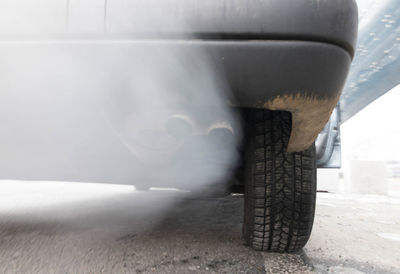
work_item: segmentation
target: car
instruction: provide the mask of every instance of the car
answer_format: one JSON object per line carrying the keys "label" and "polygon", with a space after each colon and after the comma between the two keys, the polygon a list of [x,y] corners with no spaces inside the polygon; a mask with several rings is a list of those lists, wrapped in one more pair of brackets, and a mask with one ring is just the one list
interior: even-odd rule
{"label": "car", "polygon": [[[161,161],[160,166],[147,172],[159,178],[172,169],[184,181],[224,180],[229,172],[239,173],[237,186],[244,186],[245,197],[243,235],[247,244],[257,250],[276,252],[297,252],[305,246],[311,234],[315,212],[317,171],[315,140],[328,121],[339,100],[355,51],[358,23],[357,4],[352,0],[304,0],[222,1],[148,0],[124,5],[110,4],[108,13],[97,17],[102,23],[97,31],[85,30],[78,21],[50,34],[38,33],[35,42],[10,49],[10,45],[2,46],[3,59],[25,56],[35,64],[24,76],[43,89],[63,89],[62,85],[51,85],[37,80],[41,69],[50,75],[47,79],[64,78],[68,88],[75,89],[68,77],[82,79],[94,72],[99,80],[85,88],[101,92],[109,82],[101,82],[107,78],[113,79],[109,88],[119,95],[108,97],[105,114],[112,123],[116,133],[132,153],[146,158],[141,163]],[[90,181],[133,183],[128,174],[132,163],[126,151],[117,161],[115,156],[120,149],[106,149],[106,156],[101,157],[98,151],[105,147],[95,136],[103,134],[91,121],[92,116],[86,113],[82,102],[95,104],[90,100],[76,101],[67,99],[72,93],[62,92],[58,97],[54,95],[53,102],[60,101],[48,112],[37,106],[44,113],[36,117],[32,108],[31,114],[39,120],[53,119],[50,124],[61,133],[58,139],[44,129],[39,137],[31,139],[30,127],[22,127],[27,135],[20,137],[30,144],[29,149],[20,148],[17,157],[1,161],[0,175],[7,178],[45,180]],[[145,98],[146,106],[140,115],[130,113],[131,109],[140,108],[145,103],[133,100],[124,92],[121,83],[130,81],[146,90],[145,95],[157,90],[154,97]],[[213,150],[235,147],[234,153],[217,152],[222,157],[198,169],[204,158],[217,159],[208,155],[198,156],[211,137]],[[73,116],[62,116],[66,123],[56,119],[57,108],[77,108],[76,115],[85,114],[83,119],[69,120]],[[176,96],[166,91],[180,78],[191,79],[179,86],[186,91]],[[98,176],[93,166],[84,169],[82,163],[86,158],[102,167]],[[73,58],[82,62],[67,73],[63,70]],[[219,175],[220,169],[206,178],[200,177],[217,166],[228,172]],[[184,171],[196,165],[196,177],[185,177]],[[85,61],[97,64],[89,70],[77,71]],[[55,139],[62,143],[77,142],[60,148],[56,145],[49,146],[46,140],[52,144]],[[53,66],[39,65],[44,60],[63,60]],[[163,82],[154,87],[153,81],[141,82],[155,76]],[[97,133],[86,138],[82,132],[89,132],[90,124]],[[27,56],[20,53],[23,47],[28,47],[34,54]],[[68,135],[73,128],[79,128],[80,133],[69,139]],[[15,93],[19,86],[26,84],[27,79],[8,89]],[[181,141],[194,132],[197,141]],[[3,144],[16,139],[3,133]],[[210,93],[216,87],[225,91],[222,95]],[[70,160],[72,149],[78,149],[76,160]],[[179,160],[180,153],[193,156],[188,160]],[[117,171],[108,173],[109,165],[119,166]],[[73,126],[78,122],[86,119],[87,126]],[[125,64],[122,68],[116,69],[117,60]],[[65,57],[66,42],[71,58]],[[164,77],[178,71],[179,77]],[[31,94],[24,100],[39,100]],[[17,113],[18,108],[8,108],[9,113]],[[130,77],[121,74],[124,70],[132,72]],[[164,96],[157,92],[161,87],[166,90]],[[152,121],[166,116],[162,123]],[[46,43],[45,39],[56,40],[56,43]],[[168,110],[159,106],[165,106],[164,99],[168,102]],[[221,112],[221,104],[230,109]],[[2,151],[16,151],[9,146]],[[200,146],[200,150],[192,151],[193,146]],[[207,121],[198,123],[198,116]],[[55,153],[59,149],[65,149],[64,153]],[[75,145],[84,140],[86,145]],[[188,103],[181,104],[183,96]],[[92,93],[88,98],[94,98],[96,93]],[[152,130],[148,125],[157,125]],[[76,39],[84,42],[75,44]]]}

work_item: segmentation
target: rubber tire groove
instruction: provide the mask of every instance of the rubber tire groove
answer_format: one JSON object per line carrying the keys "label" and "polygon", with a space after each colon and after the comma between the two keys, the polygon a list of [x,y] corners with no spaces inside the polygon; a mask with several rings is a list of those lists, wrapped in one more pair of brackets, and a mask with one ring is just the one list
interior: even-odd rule
{"label": "rubber tire groove", "polygon": [[291,114],[283,111],[255,110],[250,110],[245,118],[248,135],[246,148],[245,163],[246,176],[245,187],[245,209],[243,231],[245,240],[249,245],[258,250],[277,252],[296,252],[303,248],[310,237],[314,218],[316,193],[316,176],[315,149],[314,145],[302,152],[288,153],[286,149],[289,140],[291,127]]}

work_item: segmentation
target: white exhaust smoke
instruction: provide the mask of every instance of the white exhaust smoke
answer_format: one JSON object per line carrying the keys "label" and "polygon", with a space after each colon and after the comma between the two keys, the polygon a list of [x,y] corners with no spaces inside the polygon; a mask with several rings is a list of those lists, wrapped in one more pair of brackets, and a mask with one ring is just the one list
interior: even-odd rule
{"label": "white exhaust smoke", "polygon": [[[72,181],[141,185],[148,187],[169,187],[197,190],[228,179],[232,172],[238,158],[237,146],[241,135],[239,123],[226,100],[229,89],[223,78],[223,72],[219,71],[208,52],[196,42],[195,37],[188,36],[175,40],[57,40],[51,39],[38,40],[0,41],[0,178],[5,179]],[[156,17],[169,15],[148,10],[150,16],[144,12],[134,19],[141,30],[147,23],[154,34],[159,27],[161,32],[168,20],[168,30],[175,26],[184,33],[191,33],[187,25],[162,18],[163,26],[157,24]],[[14,26],[10,25],[9,34]]]}

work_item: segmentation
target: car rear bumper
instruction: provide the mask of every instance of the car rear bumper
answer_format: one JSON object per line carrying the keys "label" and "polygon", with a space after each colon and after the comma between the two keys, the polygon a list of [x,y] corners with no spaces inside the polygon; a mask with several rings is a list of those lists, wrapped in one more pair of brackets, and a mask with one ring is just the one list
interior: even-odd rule
{"label": "car rear bumper", "polygon": [[[112,66],[119,66],[118,61],[128,71],[137,71],[148,66],[138,56],[147,55],[151,56],[161,51],[171,53],[172,58],[175,55],[182,59],[176,62],[187,62],[187,67],[195,66],[200,57],[207,60],[208,74],[212,74],[227,85],[224,96],[225,103],[234,107],[266,108],[273,110],[285,110],[292,113],[292,133],[289,145],[289,151],[300,151],[309,147],[323,128],[338,100],[351,63],[351,54],[344,49],[338,46],[326,43],[305,41],[263,40],[248,41],[240,40],[203,40],[199,39],[183,40],[160,40],[156,39],[144,40],[104,40],[53,40],[11,41],[0,43],[1,56],[7,56],[7,60],[17,59],[27,53],[34,54],[32,61],[40,70],[40,63],[42,59],[51,58],[55,60],[61,56],[67,56],[72,60],[78,60],[83,64],[92,64],[94,59],[102,71],[113,70]],[[196,79],[197,75],[186,72],[186,76],[192,78],[198,86],[202,79]]]}

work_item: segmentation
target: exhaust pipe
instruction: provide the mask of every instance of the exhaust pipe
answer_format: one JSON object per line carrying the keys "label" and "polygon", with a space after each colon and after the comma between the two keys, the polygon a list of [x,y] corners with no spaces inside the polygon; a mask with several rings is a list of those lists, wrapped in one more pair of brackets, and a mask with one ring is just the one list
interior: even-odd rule
{"label": "exhaust pipe", "polygon": [[226,121],[215,121],[215,122],[211,124],[207,131],[207,135],[209,139],[213,144],[222,145],[233,145],[235,141],[235,136],[232,124]]}
{"label": "exhaust pipe", "polygon": [[183,114],[175,114],[177,115],[173,115],[168,118],[165,124],[165,128],[168,134],[178,139],[183,139],[187,137],[192,135],[194,127],[194,122],[192,118],[187,115]]}

